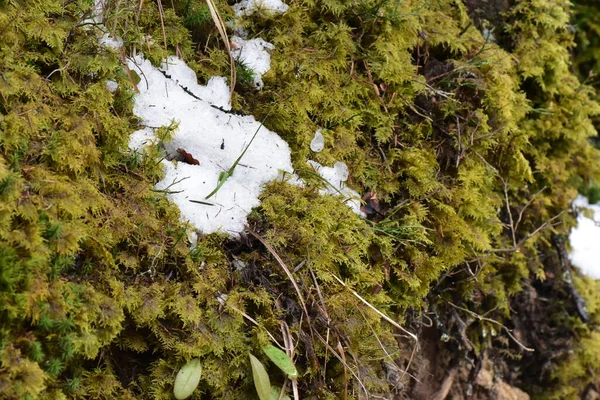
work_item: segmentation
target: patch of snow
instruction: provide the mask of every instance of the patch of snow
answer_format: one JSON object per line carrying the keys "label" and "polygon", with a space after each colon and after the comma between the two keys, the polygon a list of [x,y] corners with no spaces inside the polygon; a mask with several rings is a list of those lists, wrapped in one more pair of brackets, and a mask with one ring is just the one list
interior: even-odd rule
{"label": "patch of snow", "polygon": [[91,17],[84,20],[82,22],[84,25],[84,29],[91,29],[90,25],[95,25],[103,23],[103,13],[105,5],[103,0],[95,0],[94,5],[90,13]]}
{"label": "patch of snow", "polygon": [[572,250],[570,254],[570,259],[572,263],[580,269],[582,273],[595,279],[600,279],[600,205],[595,204],[589,205],[587,198],[579,195],[573,203],[573,207],[590,208],[593,212],[593,219],[588,218],[581,214],[577,218],[578,226],[571,231],[569,238]]}
{"label": "patch of snow", "polygon": [[361,210],[361,197],[357,192],[347,187],[345,183],[349,176],[349,170],[345,163],[341,162],[336,162],[333,167],[326,167],[313,160],[308,160],[307,163],[312,166],[315,170],[327,183],[326,187],[320,191],[323,194],[329,194],[341,196],[345,198],[344,203],[360,216],[365,217],[365,215]]}
{"label": "patch of snow", "polygon": [[319,129],[315,132],[315,134],[310,144],[310,149],[314,152],[320,152],[324,149],[325,141],[323,134],[322,136],[322,131],[323,130]]}
{"label": "patch of snow", "polygon": [[494,43],[496,42],[496,39],[492,31],[486,28],[483,28],[482,31],[482,35],[486,41]]}
{"label": "patch of snow", "polygon": [[114,37],[107,33],[105,33],[99,40],[100,44],[116,50],[120,49],[123,45],[124,44],[123,40],[119,37]]}
{"label": "patch of snow", "polygon": [[282,13],[286,12],[289,8],[289,6],[280,0],[243,0],[236,4],[232,7],[235,13],[236,17],[248,16],[254,13],[259,10],[270,11],[276,13]]}
{"label": "patch of snow", "polygon": [[119,87],[117,82],[113,80],[107,79],[106,81],[106,85],[107,89],[111,92],[115,92],[118,88]]}
{"label": "patch of snow", "polygon": [[[128,65],[143,77],[139,87],[140,92],[135,98],[134,113],[142,119],[147,128],[132,133],[129,146],[136,151],[149,142],[156,142],[153,128],[168,125],[174,120],[180,124],[171,143],[165,144],[168,153],[175,153],[177,149],[183,149],[199,161],[199,165],[162,160],[165,176],[155,187],[160,190],[165,190],[169,198],[179,207],[183,219],[187,220],[204,234],[221,231],[236,235],[244,229],[248,213],[259,204],[258,198],[264,184],[278,178],[280,170],[292,172],[289,146],[279,136],[262,126],[251,116],[232,115],[217,108],[229,109],[227,86],[223,78],[212,78],[206,87],[198,85],[193,71],[186,66],[184,62],[174,57],[168,58],[168,78],[139,55]],[[209,199],[204,199],[217,186],[219,174],[229,169],[240,155],[258,129],[258,134],[231,176],[214,196]]]}
{"label": "patch of snow", "polygon": [[[179,207],[182,219],[188,221],[200,232],[205,234],[220,231],[236,235],[244,230],[250,210],[260,204],[258,199],[264,184],[283,176],[292,184],[303,184],[292,171],[289,146],[276,134],[268,130],[252,117],[231,114],[230,94],[226,79],[222,77],[212,77],[206,86],[198,85],[195,73],[182,61],[175,57],[168,58],[158,70],[140,55],[128,60],[129,68],[139,73],[142,79],[138,86],[140,93],[135,96],[134,113],[141,118],[145,127],[131,134],[128,146],[134,151],[142,151],[145,146],[159,144],[160,140],[155,133],[158,128],[177,122],[177,128],[171,143],[161,143],[168,155],[186,154],[199,164],[162,160],[165,178],[156,184],[157,190],[164,190],[170,200]],[[270,56],[267,50],[272,50],[275,46],[259,38],[245,40],[247,33],[239,29],[239,35],[231,39],[239,44],[233,52],[234,56],[254,72],[257,86],[262,87],[262,75],[270,69]],[[344,163],[336,163],[333,168],[324,167],[310,160],[311,165],[333,186],[321,191],[346,197],[345,203],[361,216],[360,199],[357,193],[345,186],[349,170]],[[259,8],[284,13],[289,7],[279,0],[244,0],[233,7],[238,16],[251,14]],[[232,174],[210,199],[205,198],[217,187],[219,175],[233,165],[256,133],[255,138]],[[105,33],[99,40],[100,44],[116,49],[123,47],[123,40]],[[103,0],[96,0],[90,23],[102,24]],[[105,83],[110,91],[118,90],[117,82],[109,80]],[[188,232],[192,248],[197,242],[197,232]]]}
{"label": "patch of snow", "polygon": [[146,127],[146,128],[136,131],[131,134],[129,138],[129,142],[128,147],[135,151],[140,151],[146,146],[156,143],[160,140],[154,135],[154,129],[150,127]]}
{"label": "patch of snow", "polygon": [[232,54],[235,59],[243,64],[248,68],[254,72],[254,83],[258,89],[262,89],[263,85],[262,77],[270,68],[270,62],[271,58],[268,50],[274,49],[274,45],[260,38],[256,38],[248,40],[238,36],[233,36],[230,40],[238,45],[232,49]]}
{"label": "patch of snow", "polygon": [[197,78],[195,72],[191,69],[182,61],[178,58],[173,56],[163,62],[162,71],[181,87],[190,92],[195,96],[204,101],[227,110],[231,110],[230,99],[230,92],[225,77],[211,77],[206,86],[202,86],[197,83]]}
{"label": "patch of snow", "polygon": [[198,235],[195,231],[191,230],[187,233],[189,244],[190,242],[190,248],[193,249],[197,246],[198,240]]}
{"label": "patch of snow", "polygon": [[[103,24],[103,17],[104,11],[107,6],[107,1],[103,0],[95,0],[94,5],[91,11],[91,17],[83,21],[84,27],[86,29],[91,29],[92,26],[95,26],[103,31],[106,29]],[[108,33],[104,33],[98,40],[99,44],[117,50],[123,46],[124,42],[122,38],[118,37],[114,37]]]}

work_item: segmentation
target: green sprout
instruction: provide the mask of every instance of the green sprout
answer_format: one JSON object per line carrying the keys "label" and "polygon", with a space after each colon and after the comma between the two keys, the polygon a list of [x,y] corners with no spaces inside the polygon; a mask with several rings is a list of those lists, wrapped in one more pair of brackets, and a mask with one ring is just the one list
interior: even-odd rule
{"label": "green sprout", "polygon": [[262,121],[249,142],[239,156],[228,170],[220,172],[218,179],[217,185],[211,193],[204,198],[208,199],[217,193],[230,176],[231,177],[235,169],[241,160],[256,137],[258,133],[271,111],[269,111]]}

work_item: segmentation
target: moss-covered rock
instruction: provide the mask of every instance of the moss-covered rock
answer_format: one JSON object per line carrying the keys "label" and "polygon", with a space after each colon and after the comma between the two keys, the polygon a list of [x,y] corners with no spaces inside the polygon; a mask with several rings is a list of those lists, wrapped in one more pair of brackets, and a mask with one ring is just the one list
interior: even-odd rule
{"label": "moss-covered rock", "polygon": [[[160,178],[160,145],[142,154],[127,151],[128,135],[139,126],[131,110],[136,81],[122,62],[130,52],[143,51],[155,64],[170,53],[183,57],[203,81],[214,74],[229,76],[229,60],[204,2],[192,0],[165,2],[110,2],[103,12],[103,26],[93,22],[91,1],[7,1],[0,5],[0,230],[0,390],[7,399],[120,398],[171,399],[175,374],[188,359],[201,359],[202,381],[192,398],[251,398],[256,397],[248,355],[275,341],[293,348],[301,398],[362,398],[369,394],[409,396],[424,392],[416,379],[429,371],[422,349],[435,348],[438,360],[430,395],[443,393],[443,374],[458,365],[469,373],[457,374],[452,394],[459,398],[473,382],[482,360],[494,359],[497,374],[539,396],[550,388],[555,399],[579,395],[582,386],[597,381],[598,314],[593,282],[571,272],[562,238],[576,222],[568,209],[579,188],[589,187],[598,177],[599,152],[588,142],[596,133],[592,119],[600,112],[594,88],[582,83],[573,69],[569,1],[527,0],[485,7],[474,1],[292,1],[283,16],[259,11],[236,22],[275,45],[264,89],[258,93],[239,81],[233,105],[259,117],[290,144],[294,165],[307,184],[302,188],[275,181],[264,190],[262,205],[250,214],[248,234],[237,240],[218,235],[203,236],[191,251],[177,211],[153,186]],[[336,197],[318,194],[323,184],[305,163],[309,158],[328,166],[339,160],[350,166],[350,186],[366,195],[368,218],[358,217]],[[97,44],[104,32],[124,38],[124,49],[113,50]],[[314,154],[308,145],[319,127],[325,138],[325,150]],[[286,377],[271,365],[271,383],[281,387]],[[230,4],[215,3],[225,20],[232,19]],[[581,314],[577,295],[587,300],[587,314]],[[120,87],[112,93],[105,84],[109,78]],[[575,63],[581,68],[593,55]]]}

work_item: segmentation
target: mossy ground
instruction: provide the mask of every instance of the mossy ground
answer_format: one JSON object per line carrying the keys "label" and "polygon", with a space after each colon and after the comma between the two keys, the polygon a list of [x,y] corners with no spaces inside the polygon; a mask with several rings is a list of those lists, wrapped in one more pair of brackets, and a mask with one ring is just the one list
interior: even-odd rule
{"label": "mossy ground", "polygon": [[[200,81],[216,74],[228,76],[228,60],[204,3],[194,0],[163,2],[163,16],[155,2],[109,2],[102,28],[126,41],[122,54],[98,45],[99,27],[84,22],[91,14],[90,0],[0,2],[0,337],[0,391],[6,399],[123,398],[171,398],[175,372],[191,357],[201,358],[204,373],[195,398],[251,398],[255,395],[247,352],[258,354],[271,333],[280,343],[288,330],[295,345],[301,398],[364,398],[366,393],[409,397],[417,382],[409,377],[423,368],[416,343],[389,324],[334,279],[340,277],[365,300],[424,340],[439,344],[441,365],[467,360],[495,359],[500,375],[540,396],[578,396],[584,386],[599,380],[593,361],[598,351],[598,300],[593,281],[571,276],[561,239],[576,222],[568,207],[577,192],[597,182],[599,153],[589,142],[596,134],[594,119],[600,111],[594,88],[581,82],[572,65],[569,1],[525,0],[489,11],[473,1],[289,1],[290,10],[281,16],[260,12],[240,21],[251,33],[274,43],[271,71],[264,77],[265,89],[256,93],[239,81],[233,105],[260,118],[270,112],[265,124],[289,142],[297,172],[309,182],[303,189],[277,181],[266,188],[261,206],[248,219],[252,233],[237,241],[219,235],[201,236],[197,247],[190,251],[186,227],[179,222],[177,210],[152,186],[160,177],[160,147],[141,155],[127,152],[128,136],[139,124],[132,113],[133,85],[121,59],[136,49],[157,63],[168,54],[178,54],[197,70]],[[343,160],[350,167],[352,188],[377,195],[381,209],[361,220],[336,198],[318,195],[320,183],[306,170],[307,157],[328,165]],[[313,155],[308,146],[316,129],[323,128],[327,148]],[[590,318],[585,324],[577,314],[575,293],[587,299]],[[282,262],[293,270],[303,301],[283,271]],[[527,365],[545,365],[542,376],[517,368]],[[228,3],[216,2],[225,20],[233,16]],[[120,89],[113,94],[105,87],[107,78],[118,82]],[[286,379],[272,368],[272,382],[281,386]],[[574,354],[557,354],[559,348],[575,350]],[[536,311],[537,319],[527,318],[526,309]],[[533,355],[522,350],[529,345],[537,348]],[[494,40],[481,29],[493,29]]]}

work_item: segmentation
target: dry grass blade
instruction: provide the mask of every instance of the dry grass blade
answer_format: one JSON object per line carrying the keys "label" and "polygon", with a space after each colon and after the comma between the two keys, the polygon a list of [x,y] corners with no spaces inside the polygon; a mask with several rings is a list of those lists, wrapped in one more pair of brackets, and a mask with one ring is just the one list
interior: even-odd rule
{"label": "dry grass blade", "polygon": [[[392,365],[396,368],[401,372],[402,372],[402,376],[407,375],[413,379],[420,384],[422,382],[413,375],[409,373],[405,370],[399,367],[393,358],[389,353],[381,341],[379,337],[373,327],[369,324],[367,319],[363,312],[358,307],[358,310],[361,315],[369,327],[379,345],[383,352],[390,361]],[[411,360],[413,356],[411,353]],[[413,353],[414,355],[414,350]]]}
{"label": "dry grass blade", "polygon": [[135,22],[136,26],[139,26],[139,17],[141,13],[143,6],[144,0],[140,0],[137,13],[136,12]]}
{"label": "dry grass blade", "polygon": [[[228,303],[221,299],[218,299],[219,303],[225,305],[229,307],[257,326],[260,327],[262,326],[254,319],[236,307]],[[275,338],[269,331],[265,329],[265,331],[267,334],[279,347],[284,348]]]}
{"label": "dry grass blade", "polygon": [[230,60],[231,73],[230,78],[230,98],[232,101],[236,80],[236,70],[235,61],[232,54],[229,39],[227,34],[225,25],[218,12],[212,0],[206,0],[207,5],[209,9],[213,20],[220,34],[229,56]]}
{"label": "dry grass blade", "polygon": [[409,336],[415,341],[415,345],[412,350],[409,362],[402,375],[402,379],[408,372],[407,371],[409,370],[415,355],[418,343],[418,339],[416,335],[408,331],[396,322],[380,311],[351,288],[346,285],[342,280],[332,273],[332,276],[343,286],[350,290],[352,294],[371,309],[377,314],[385,320],[401,331]]}
{"label": "dry grass blade", "polygon": [[290,280],[296,291],[304,312],[307,318],[309,324],[311,324],[310,317],[306,305],[304,298],[297,283],[290,270],[285,263],[270,244],[267,243],[262,237],[252,230],[248,228],[247,231],[253,236],[261,242],[273,256],[277,261],[284,271]]}
{"label": "dry grass blade", "polygon": [[[329,323],[330,325],[331,320],[327,311],[327,308],[319,285],[315,275],[312,269],[309,264],[308,269],[310,273],[316,288],[320,303],[321,303],[322,312],[324,316],[327,323],[326,340],[328,344],[329,342],[330,332],[330,328]],[[326,348],[325,357],[325,364],[323,370],[323,379],[325,379],[327,367],[328,353],[328,348]]]}
{"label": "dry grass blade", "polygon": [[[280,325],[283,339],[285,347],[284,350],[291,360],[294,360],[296,346],[294,346],[293,339],[289,329],[289,327],[285,321],[281,321]],[[293,391],[295,400],[300,400],[298,386],[297,382],[297,378],[291,378],[292,386]],[[282,389],[279,398],[281,400],[283,397],[287,383],[290,378],[286,377],[286,383]],[[274,303],[278,311],[282,311],[281,305],[279,299]]]}
{"label": "dry grass blade", "polygon": [[346,400],[348,396],[348,384],[347,371],[345,355],[341,342],[338,341],[337,346],[343,361],[342,363],[344,367],[344,400]]}
{"label": "dry grass blade", "polygon": [[120,52],[120,59],[122,64],[133,87],[136,94],[139,94],[140,92],[131,70],[130,69],[127,63],[127,61],[124,50],[121,47]]}
{"label": "dry grass blade", "polygon": [[164,45],[165,52],[167,52],[167,48],[166,33],[164,23],[164,12],[161,0],[157,0],[161,25],[162,32]]}
{"label": "dry grass blade", "polygon": [[[346,375],[346,371],[349,371],[351,375],[355,378],[361,388],[365,393],[368,399],[369,397],[369,392],[360,378],[357,374],[348,364],[345,357],[345,353],[341,344],[338,340],[338,348],[341,349],[341,355],[328,343],[324,339],[318,332],[314,332],[317,337],[342,364],[345,370],[345,377]],[[348,378],[345,378],[346,383]],[[347,397],[347,390],[346,395]],[[344,384],[347,385],[347,383]]]}
{"label": "dry grass blade", "polygon": [[[293,345],[293,341],[288,325],[284,322],[282,322],[282,332],[284,339],[286,347],[286,352],[290,359],[294,359],[294,353],[295,349]],[[298,385],[297,378],[291,378],[293,394],[295,400],[300,400]]]}
{"label": "dry grass blade", "polygon": [[398,329],[412,338],[416,342],[418,342],[418,339],[416,335],[408,331],[396,322],[380,311],[351,288],[346,285],[342,280],[332,273],[332,276],[343,286],[350,290],[352,294],[371,309],[381,317],[388,322]]}

